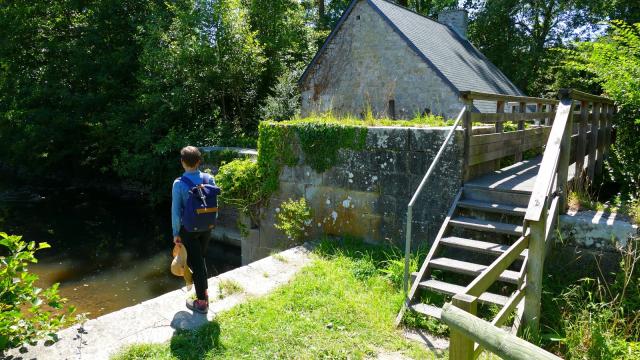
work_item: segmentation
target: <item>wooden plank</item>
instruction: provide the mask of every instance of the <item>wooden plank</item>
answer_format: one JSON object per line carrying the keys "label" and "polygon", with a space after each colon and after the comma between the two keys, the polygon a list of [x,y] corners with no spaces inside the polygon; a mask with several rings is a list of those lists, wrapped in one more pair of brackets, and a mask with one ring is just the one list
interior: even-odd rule
{"label": "wooden plank", "polygon": [[441,308],[436,307],[432,305],[420,303],[416,304],[414,304],[409,307],[410,309],[423,315],[435,318],[439,320],[441,317]]}
{"label": "wooden plank", "polygon": [[551,104],[556,104],[559,100],[531,97],[506,95],[491,93],[471,91],[463,91],[459,93],[463,99],[472,100],[491,100],[495,101],[516,102],[536,103]]}
{"label": "wooden plank", "polygon": [[[475,146],[490,143],[501,142],[507,140],[514,139],[518,139],[521,135],[519,131],[513,131],[497,134],[497,133],[477,135],[472,136],[471,139],[470,145]],[[530,137],[535,135],[546,134],[550,133],[551,127],[542,126],[544,127],[534,127],[524,130],[524,134],[525,138]]]}
{"label": "wooden plank", "polygon": [[464,208],[504,214],[519,216],[524,216],[527,208],[511,205],[488,202],[479,201],[470,199],[464,199],[459,202],[458,206]]}
{"label": "wooden plank", "polygon": [[580,118],[578,128],[578,135],[576,145],[576,151],[575,155],[576,161],[576,171],[575,179],[580,189],[582,186],[583,173],[582,169],[584,168],[584,158],[586,154],[587,144],[587,125],[589,113],[588,110],[588,102],[582,100],[581,105]]}
{"label": "wooden plank", "polygon": [[[502,308],[494,318],[491,323],[494,326],[498,328],[502,327],[509,318],[511,314],[522,301],[525,293],[526,284],[522,284],[510,297],[506,305]],[[474,351],[474,358],[478,358],[484,349],[481,345],[477,345]],[[442,309],[440,309],[439,314],[441,317]]]}
{"label": "wooden plank", "polygon": [[561,200],[559,196],[555,196],[552,200],[550,204],[547,216],[545,231],[545,258],[553,245],[553,241],[555,238],[553,233],[557,226],[559,219],[560,212],[561,208]]}
{"label": "wooden plank", "polygon": [[[490,254],[499,256],[511,247],[508,245],[497,244],[488,242],[470,239],[461,238],[457,237],[446,237],[441,240],[441,244],[447,246],[468,250],[474,252]],[[520,258],[522,259],[526,259],[527,250],[525,250],[521,253]],[[518,276],[519,278],[522,276]]]}
{"label": "wooden plank", "polygon": [[463,154],[463,182],[467,181],[470,176],[470,171],[469,159],[470,155],[469,151],[473,132],[473,127],[471,117],[471,109],[473,106],[473,100],[464,100],[465,108],[466,110],[464,115],[463,124],[464,131]]}
{"label": "wooden plank", "polygon": [[[499,257],[489,266],[465,288],[465,293],[470,295],[477,296],[485,292],[514,261],[519,258],[521,254],[528,245],[528,237],[524,236],[519,239],[505,252]],[[518,276],[520,275],[514,272]]]}
{"label": "wooden plank", "polygon": [[[522,134],[520,138],[520,145],[518,149],[515,154],[515,162],[518,162],[522,161],[523,156],[522,152],[524,152],[522,148],[524,144],[524,135],[525,125],[524,121],[520,120],[522,121],[518,121],[518,131],[523,133]],[[520,114],[521,115],[526,115],[526,104],[525,102],[521,102],[519,106]]]}
{"label": "wooden plank", "polygon": [[515,309],[524,297],[526,289],[526,282],[520,286],[518,290],[513,293],[509,298],[507,303],[494,318],[491,323],[496,327],[500,327],[504,325],[509,316]]}
{"label": "wooden plank", "polygon": [[536,221],[540,220],[542,210],[546,203],[546,197],[550,190],[553,184],[552,182],[558,167],[561,145],[573,105],[571,99],[562,99],[557,113],[554,126],[551,131],[536,180],[525,218],[527,220]]}
{"label": "wooden plank", "polygon": [[[573,119],[569,116],[565,127],[565,131],[561,143],[560,154],[558,162],[557,176],[556,180],[557,182],[556,186],[560,195],[560,211],[565,214],[567,207],[568,179],[568,173],[571,157],[571,136],[573,132]],[[571,112],[573,108],[573,101],[571,104]]]}
{"label": "wooden plank", "polygon": [[600,115],[600,124],[598,132],[596,163],[595,172],[595,177],[599,177],[603,171],[604,154],[605,138],[605,130],[607,126],[607,104],[602,104]]}
{"label": "wooden plank", "polygon": [[[452,360],[474,360],[474,341],[470,338],[466,337],[462,332],[451,329],[450,334],[449,359]],[[477,310],[477,298],[465,295],[457,295],[453,297],[451,304],[461,310],[472,316],[476,314]]]}
{"label": "wooden plank", "polygon": [[490,123],[501,123],[510,121],[513,122],[526,121],[530,121],[551,116],[555,116],[555,113],[544,112],[522,113],[503,113],[498,112],[494,113],[473,113],[471,117],[473,122]]}
{"label": "wooden plank", "polygon": [[525,308],[523,316],[523,321],[530,329],[533,333],[537,333],[539,325],[543,274],[543,269],[546,250],[545,238],[546,228],[546,217],[547,211],[545,207],[541,213],[541,219],[538,221],[532,221],[528,223],[530,232],[529,245],[529,249],[527,261],[527,274],[526,279],[528,285],[525,297]]}
{"label": "wooden plank", "polygon": [[492,325],[488,322],[477,317],[459,308],[450,303],[444,305],[442,313],[442,321],[449,326],[451,330],[462,333],[463,335],[504,359],[515,360],[560,360],[562,359],[520,338]]}
{"label": "wooden plank", "polygon": [[[430,290],[436,292],[452,296],[464,293],[465,288],[463,286],[452,284],[437,280],[432,279],[425,281],[420,283],[420,286]],[[488,304],[492,304],[502,306],[508,301],[508,298],[504,296],[492,293],[484,292],[478,299],[481,303]]]}
{"label": "wooden plank", "polygon": [[[460,274],[467,275],[477,276],[487,269],[486,265],[479,264],[443,257],[435,258],[429,264],[434,268],[449,271]],[[497,280],[504,282],[515,284],[519,283],[519,273],[511,270],[505,270],[500,274],[498,274]]]}
{"label": "wooden plank", "polygon": [[567,97],[576,100],[582,100],[601,103],[608,104],[614,104],[613,100],[602,96],[595,95],[587,93],[573,89],[560,89],[559,92],[560,96]]}
{"label": "wooden plank", "polygon": [[510,224],[473,218],[471,218],[460,216],[451,219],[450,224],[454,226],[461,227],[474,230],[483,231],[495,232],[510,235],[522,235],[523,226],[518,225]]}
{"label": "wooden plank", "polygon": [[494,152],[499,150],[503,150],[507,148],[513,149],[514,152],[520,144],[520,140],[513,138],[502,141],[490,143],[487,143],[479,145],[474,145],[470,147],[470,154],[472,158],[476,155],[481,154]]}
{"label": "wooden plank", "polygon": [[593,181],[595,176],[597,146],[598,142],[598,138],[600,117],[600,111],[601,105],[595,102],[592,109],[593,117],[591,124],[591,136],[588,149],[587,147],[588,158],[587,175],[589,181]]}

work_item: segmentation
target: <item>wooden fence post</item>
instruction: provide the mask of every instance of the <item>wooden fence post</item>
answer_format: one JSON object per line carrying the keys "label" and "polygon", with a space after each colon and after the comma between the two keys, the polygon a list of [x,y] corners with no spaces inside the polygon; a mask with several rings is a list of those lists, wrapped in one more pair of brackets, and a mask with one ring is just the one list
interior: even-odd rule
{"label": "wooden fence post", "polygon": [[[519,148],[515,155],[515,162],[519,162],[522,161],[523,157],[522,149],[524,146],[525,139],[524,137],[525,123],[523,120],[519,121],[518,122],[518,131],[522,131],[522,135],[520,137],[520,143]],[[524,102],[520,102],[519,107],[520,114],[521,113],[526,113],[526,103]]]}
{"label": "wooden fence post", "polygon": [[[500,114],[505,112],[505,101],[497,101],[496,104],[496,113]],[[504,123],[502,122],[496,122],[495,127],[495,132],[498,133],[502,133],[504,130]],[[494,162],[494,170],[497,170],[501,168],[501,159],[496,159]]]}
{"label": "wooden fence post", "polygon": [[[537,103],[536,108],[536,112],[540,113],[543,112],[543,104],[541,103]],[[540,118],[535,120],[535,125],[539,126],[544,124],[544,118]]]}
{"label": "wooden fence post", "polygon": [[581,110],[576,148],[576,167],[575,182],[579,189],[582,189],[584,178],[584,159],[586,154],[587,140],[586,134],[587,132],[587,126],[589,111],[588,106],[589,106],[588,102],[583,100],[581,103]]}
{"label": "wooden fence post", "polygon": [[[548,117],[547,117],[545,122],[545,126],[552,126],[553,124],[554,116],[550,116]],[[549,112],[555,112],[556,110],[556,105],[554,104],[550,104],[552,105],[547,105]]]}
{"label": "wooden fence post", "polygon": [[[475,343],[472,339],[467,337],[462,333],[453,329],[450,329],[449,358],[451,360],[474,360],[474,347]],[[466,294],[457,294],[452,299],[452,305],[453,305],[473,315],[475,315],[477,311],[477,298]]]}
{"label": "wooden fence post", "polygon": [[609,151],[611,144],[612,126],[613,120],[613,116],[614,104],[607,104],[606,119],[605,129],[604,144],[604,148],[603,157],[605,161],[608,157]]}
{"label": "wooden fence post", "polygon": [[603,170],[604,150],[605,138],[605,132],[607,125],[607,105],[604,103],[600,104],[599,119],[598,135],[597,140],[597,153],[596,157],[595,178],[599,178],[602,174]]}
{"label": "wooden fence post", "polygon": [[546,251],[545,236],[547,213],[547,206],[545,204],[540,221],[529,223],[530,234],[527,264],[527,286],[525,292],[525,306],[522,320],[525,327],[536,333],[539,327],[542,286],[544,260]]}
{"label": "wooden fence post", "polygon": [[599,125],[600,104],[594,102],[592,105],[591,124],[591,131],[589,144],[588,149],[588,163],[587,176],[590,183],[594,182],[596,163],[596,156],[598,139]]}
{"label": "wooden fence post", "polygon": [[463,121],[464,133],[463,156],[463,183],[470,179],[471,175],[469,163],[470,157],[470,145],[472,134],[472,124],[471,115],[473,104],[473,100],[468,99],[464,98],[464,105],[467,107],[465,112]]}

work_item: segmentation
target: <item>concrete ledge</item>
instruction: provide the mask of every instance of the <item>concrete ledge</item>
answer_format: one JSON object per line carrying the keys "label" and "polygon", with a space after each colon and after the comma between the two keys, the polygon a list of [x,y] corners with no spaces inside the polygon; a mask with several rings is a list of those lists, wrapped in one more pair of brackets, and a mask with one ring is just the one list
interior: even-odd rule
{"label": "concrete ledge", "polygon": [[[59,341],[47,346],[41,341],[37,345],[8,351],[6,355],[8,359],[90,359],[95,360],[108,359],[124,346],[136,343],[163,343],[170,340],[177,329],[194,329],[213,319],[217,313],[228,310],[236,305],[254,297],[266,295],[282,285],[290,281],[297,272],[311,261],[308,247],[299,246],[209,279],[210,310],[208,314],[204,315],[191,312],[184,306],[188,294],[185,287],[134,306],[117,311],[61,331],[57,334]],[[243,291],[223,298],[219,298],[219,283],[223,280],[232,280],[242,287]]]}
{"label": "concrete ledge", "polygon": [[559,225],[561,238],[557,240],[565,244],[569,244],[589,249],[594,249],[606,251],[615,251],[616,249],[626,247],[629,241],[633,238],[638,236],[638,226],[630,223],[616,214],[610,214],[602,212],[588,211],[581,211],[577,212],[573,211],[565,215],[561,215]]}

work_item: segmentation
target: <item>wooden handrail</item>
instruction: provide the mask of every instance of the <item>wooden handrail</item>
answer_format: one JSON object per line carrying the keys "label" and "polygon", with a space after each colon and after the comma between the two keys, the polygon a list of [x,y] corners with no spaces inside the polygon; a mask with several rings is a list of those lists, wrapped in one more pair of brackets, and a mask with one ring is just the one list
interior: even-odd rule
{"label": "wooden handrail", "polygon": [[567,124],[572,111],[572,99],[562,99],[557,111],[553,127],[550,134],[534,187],[525,216],[525,220],[532,221],[539,221],[542,215],[542,211],[547,205],[547,197],[551,190],[558,167],[560,156],[561,145],[567,129]]}
{"label": "wooden handrail", "polygon": [[482,100],[495,101],[516,102],[521,103],[519,102],[542,104],[549,104],[553,105],[558,103],[558,100],[524,96],[507,95],[491,93],[472,91],[461,91],[460,94],[461,97],[466,100]]}
{"label": "wooden handrail", "polygon": [[574,100],[580,100],[608,104],[614,104],[613,100],[605,97],[591,94],[580,91],[573,89],[560,89],[559,94],[561,98],[570,98]]}
{"label": "wooden handrail", "polygon": [[534,359],[545,360],[560,360],[562,359],[553,354],[499,328],[490,323],[460,309],[450,303],[446,303],[443,308],[441,318],[452,330],[460,333],[476,342],[481,346],[496,354],[502,358],[512,360],[530,360]]}
{"label": "wooden handrail", "polygon": [[479,275],[465,288],[464,294],[470,295],[478,297],[488,289],[511,264],[515,261],[528,246],[528,236],[523,236],[513,244]]}

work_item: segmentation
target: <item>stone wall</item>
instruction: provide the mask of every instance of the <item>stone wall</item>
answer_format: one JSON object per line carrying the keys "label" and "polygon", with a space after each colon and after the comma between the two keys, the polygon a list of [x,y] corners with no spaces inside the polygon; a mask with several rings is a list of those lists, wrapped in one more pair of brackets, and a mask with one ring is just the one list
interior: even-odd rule
{"label": "stone wall", "polygon": [[391,117],[390,100],[394,100],[395,114],[397,118],[411,118],[428,108],[432,113],[454,118],[463,106],[456,94],[407,44],[379,14],[365,1],[360,1],[355,5],[354,9],[330,42],[301,85],[302,95],[302,115],[307,116],[313,113],[324,113],[330,111],[337,115],[351,114],[357,116],[364,113],[369,106],[376,117]]}
{"label": "stone wall", "polygon": [[[283,168],[280,177],[280,190],[272,196],[268,208],[263,209],[259,229],[253,229],[242,244],[243,262],[247,262],[267,256],[274,250],[285,246],[285,235],[273,227],[280,204],[289,199],[305,198],[313,211],[313,220],[309,237],[353,235],[371,243],[393,243],[403,247],[407,204],[443,142],[450,128],[404,128],[370,127],[367,134],[365,151],[340,150],[340,159],[334,167],[322,173],[315,172],[305,161],[303,151],[296,154],[300,159],[296,166]],[[461,184],[463,135],[460,129],[445,152],[433,177],[427,184],[414,209],[413,220],[414,245],[432,242]]]}

